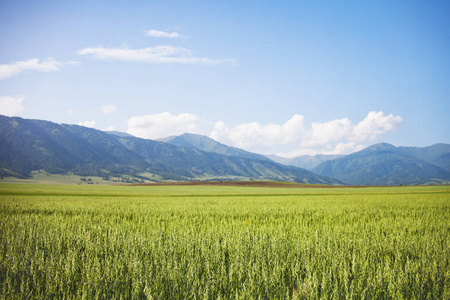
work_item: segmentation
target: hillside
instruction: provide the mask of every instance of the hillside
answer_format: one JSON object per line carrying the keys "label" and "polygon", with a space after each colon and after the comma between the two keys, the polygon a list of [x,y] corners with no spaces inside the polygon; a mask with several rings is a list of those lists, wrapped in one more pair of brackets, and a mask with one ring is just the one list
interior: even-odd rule
{"label": "hillside", "polygon": [[181,147],[190,147],[199,149],[204,151],[217,153],[229,156],[235,156],[239,157],[263,160],[270,160],[282,164],[310,170],[324,161],[330,160],[343,156],[341,155],[323,155],[321,154],[312,156],[308,155],[300,156],[292,158],[286,158],[273,155],[262,155],[250,152],[237,148],[222,144],[206,136],[188,133],[185,133],[179,136],[171,136],[157,140]]}
{"label": "hillside", "polygon": [[152,164],[125,148],[115,137],[97,130],[75,125],[57,124],[50,122],[0,116],[0,172],[2,176],[12,175],[19,177],[27,177],[33,170],[44,170],[50,173],[60,174],[70,172],[85,176],[90,175],[100,175],[104,173],[113,174],[135,174],[149,168]]}
{"label": "hillside", "polygon": [[416,157],[411,152],[400,147],[398,148],[390,144],[382,143],[374,145],[363,150],[346,156],[329,161],[327,161],[312,169],[314,173],[334,178],[351,185],[411,185],[424,184],[443,181],[450,180],[450,173],[447,171],[431,163]]}
{"label": "hillside", "polygon": [[212,152],[203,151],[196,148],[188,147],[179,147],[166,143],[136,138],[124,137],[119,139],[127,148],[145,158],[149,160],[167,165],[174,169],[181,171],[188,172],[193,177],[200,177],[204,176],[211,177],[222,177],[231,176],[246,177],[256,179],[263,179],[285,181],[291,181],[307,183],[328,184],[338,184],[338,181],[316,175],[309,171],[299,168],[281,165],[269,160],[250,159],[242,157],[224,155]]}
{"label": "hillside", "polygon": [[0,116],[0,176],[28,177],[32,171],[41,170],[55,174],[73,173],[84,176],[107,176],[130,175],[153,180],[155,174],[164,180],[247,179],[273,180],[322,184],[339,184],[338,181],[324,177],[303,169],[281,165],[271,161],[224,155],[216,153],[203,151],[192,147],[180,147],[162,142],[137,138],[132,136],[111,134],[90,128],[75,125],[51,123],[53,122]]}
{"label": "hillside", "polygon": [[261,160],[270,160],[266,157],[255,153],[248,152],[244,150],[237,148],[228,146],[220,143],[206,136],[188,133],[185,133],[179,136],[173,136],[160,139],[157,140],[168,143],[176,146],[196,148],[208,152],[212,152],[228,156],[234,156],[243,158],[247,158]]}
{"label": "hillside", "polygon": [[426,147],[398,147],[401,149],[417,157],[418,158],[434,164],[444,169],[450,173],[450,145],[448,144],[438,143],[440,144],[436,144]]}

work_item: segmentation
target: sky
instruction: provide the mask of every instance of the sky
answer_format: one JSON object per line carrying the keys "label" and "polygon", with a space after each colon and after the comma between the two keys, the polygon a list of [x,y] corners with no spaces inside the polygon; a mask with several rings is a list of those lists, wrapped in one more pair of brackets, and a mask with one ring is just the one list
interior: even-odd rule
{"label": "sky", "polygon": [[205,135],[225,144],[261,154],[275,154],[287,157],[309,154],[348,154],[379,142],[386,142],[398,146],[427,146],[437,143],[450,143],[450,1],[155,1],[43,1],[0,0],[0,114],[126,132],[142,138],[156,139],[187,132]]}

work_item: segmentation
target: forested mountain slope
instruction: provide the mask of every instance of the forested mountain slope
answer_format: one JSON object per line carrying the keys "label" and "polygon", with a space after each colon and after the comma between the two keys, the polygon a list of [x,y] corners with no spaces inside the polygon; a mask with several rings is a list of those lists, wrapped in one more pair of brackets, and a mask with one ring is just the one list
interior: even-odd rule
{"label": "forested mountain slope", "polygon": [[329,161],[327,161],[312,169],[313,172],[324,176],[328,176],[339,180],[347,184],[356,185],[409,185],[433,183],[437,183],[443,180],[450,180],[450,173],[447,171],[431,163],[416,157],[411,152],[399,147],[384,143],[380,143],[367,148],[361,151],[339,158]]}
{"label": "forested mountain slope", "polygon": [[72,173],[85,176],[90,175],[107,176],[124,174],[138,176],[148,173],[157,175],[164,179],[176,180],[215,179],[213,178],[274,180],[326,184],[339,184],[338,181],[318,175],[304,169],[286,166],[267,160],[230,156],[204,151],[190,147],[180,147],[162,142],[137,138],[132,136],[110,134],[94,129],[76,125],[58,124],[47,121],[21,119],[23,118],[0,116],[0,176],[28,177],[32,171],[41,170],[56,174]]}

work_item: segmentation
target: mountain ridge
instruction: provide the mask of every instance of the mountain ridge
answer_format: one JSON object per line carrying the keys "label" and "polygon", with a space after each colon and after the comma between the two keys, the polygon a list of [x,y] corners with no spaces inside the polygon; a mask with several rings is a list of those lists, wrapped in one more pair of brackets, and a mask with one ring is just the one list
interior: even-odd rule
{"label": "mountain ridge", "polygon": [[360,151],[329,161],[324,162],[311,170],[315,173],[334,178],[351,185],[412,185],[436,183],[450,180],[450,172],[447,171],[434,164],[421,159],[415,156],[404,147],[396,147],[387,143],[379,143],[366,148]]}
{"label": "mountain ridge", "polygon": [[[441,143],[425,147],[396,147],[388,143],[379,143],[368,147],[360,151],[347,155],[323,155],[321,154],[313,156],[306,155],[292,158],[292,159],[279,157],[272,155],[266,155],[266,157],[282,164],[295,166],[312,170],[314,173],[337,179],[351,185],[387,185],[410,184],[445,184],[449,178],[446,167],[450,166],[450,145]],[[175,144],[184,145],[191,147],[204,148],[198,141],[200,139],[212,140],[210,138],[197,135],[195,140],[186,141],[184,137],[189,134],[184,134],[179,136],[172,136],[163,140],[173,140]],[[332,170],[333,161],[340,158],[343,158],[344,163],[340,163],[338,170]],[[213,148],[209,148],[210,151],[216,151]],[[227,152],[222,150],[222,154]],[[220,144],[224,147],[228,146]]]}
{"label": "mountain ridge", "polygon": [[320,155],[302,157],[306,159],[324,160],[310,171],[303,168],[281,164],[261,155],[225,145],[205,136],[186,133],[182,135],[165,138],[166,142],[138,138],[126,133],[116,132],[106,132],[77,125],[55,123],[47,121],[0,116],[0,176],[29,177],[31,172],[41,170],[55,174],[73,173],[82,176],[113,176],[123,174],[154,181],[169,180],[181,181],[204,180],[268,180],[323,184],[380,185],[448,184],[450,177],[450,145],[441,143],[425,147],[396,147],[387,143],[376,144],[354,153],[339,157]]}
{"label": "mountain ridge", "polygon": [[265,160],[269,160],[267,157],[259,154],[253,153],[234,147],[225,145],[214,140],[206,136],[189,133],[185,133],[178,136],[171,136],[161,139],[157,139],[157,141],[162,141],[176,146],[196,148],[204,151],[211,152],[228,156],[233,156],[244,157],[254,159]]}
{"label": "mountain ridge", "polygon": [[304,169],[281,165],[269,160],[259,160],[242,157],[227,156],[190,147],[180,147],[162,142],[137,138],[132,136],[111,134],[98,130],[77,125],[61,124],[40,120],[30,120],[17,117],[11,117],[0,116],[0,176],[28,177],[32,171],[41,170],[58,174],[70,172],[85,176],[89,175],[108,176],[116,174],[125,174],[142,177],[146,173],[156,174],[165,180],[177,180],[238,179],[272,180],[324,184],[340,184],[339,181],[321,176]]}

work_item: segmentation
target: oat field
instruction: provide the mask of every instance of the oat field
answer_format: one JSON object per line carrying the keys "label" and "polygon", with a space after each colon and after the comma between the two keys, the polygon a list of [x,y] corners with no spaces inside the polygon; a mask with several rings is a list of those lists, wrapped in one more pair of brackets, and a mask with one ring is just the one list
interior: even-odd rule
{"label": "oat field", "polygon": [[91,186],[12,184],[0,183],[0,298],[6,299],[303,299],[450,299],[450,187],[292,188],[241,187],[223,186]]}

